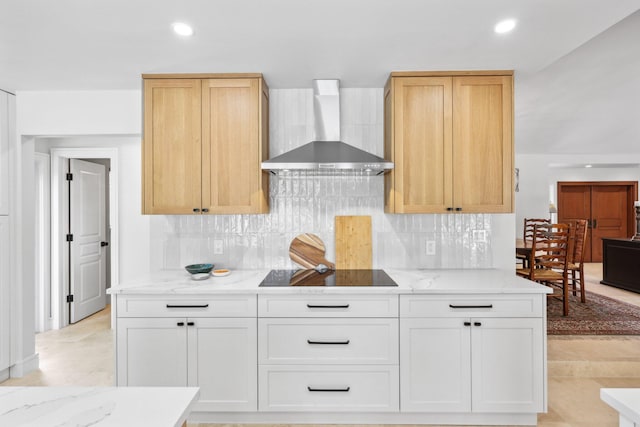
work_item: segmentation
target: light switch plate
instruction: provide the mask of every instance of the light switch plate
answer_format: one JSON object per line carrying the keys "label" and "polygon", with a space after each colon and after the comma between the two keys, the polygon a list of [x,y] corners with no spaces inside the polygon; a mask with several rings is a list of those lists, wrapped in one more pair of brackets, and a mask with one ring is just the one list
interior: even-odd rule
{"label": "light switch plate", "polygon": [[223,254],[224,251],[223,246],[223,240],[214,240],[213,245],[213,251],[214,255],[219,255]]}
{"label": "light switch plate", "polygon": [[426,254],[429,255],[435,255],[436,253],[436,242],[432,240],[428,240],[426,243]]}

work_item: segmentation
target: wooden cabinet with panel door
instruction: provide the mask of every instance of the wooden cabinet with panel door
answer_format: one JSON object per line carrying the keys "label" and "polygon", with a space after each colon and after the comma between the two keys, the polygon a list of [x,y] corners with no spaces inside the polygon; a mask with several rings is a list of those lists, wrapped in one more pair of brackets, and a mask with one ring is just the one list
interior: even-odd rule
{"label": "wooden cabinet with panel door", "polygon": [[180,74],[176,75],[144,75],[143,205],[143,214],[209,214],[268,213],[268,175],[261,170],[261,162],[268,157],[268,88],[260,74]]}
{"label": "wooden cabinet with panel door", "polygon": [[385,157],[394,161],[395,169],[385,176],[385,211],[391,213],[442,213],[451,212],[496,213],[513,212],[513,74],[510,70],[480,72],[393,72],[385,88]]}

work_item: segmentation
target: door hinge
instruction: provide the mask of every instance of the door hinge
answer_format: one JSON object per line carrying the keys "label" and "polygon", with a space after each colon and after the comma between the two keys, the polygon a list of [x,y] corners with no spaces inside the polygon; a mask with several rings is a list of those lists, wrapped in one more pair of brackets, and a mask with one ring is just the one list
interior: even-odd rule
{"label": "door hinge", "polygon": [[68,242],[72,242],[73,240],[73,234],[67,234],[66,237],[66,241]]}
{"label": "door hinge", "polygon": [[73,302],[74,301],[74,297],[71,293],[71,295],[67,295],[66,298],[66,302],[69,303]]}
{"label": "door hinge", "polygon": [[66,176],[66,180],[68,181],[72,181],[73,179],[73,174],[71,173],[67,173]]}

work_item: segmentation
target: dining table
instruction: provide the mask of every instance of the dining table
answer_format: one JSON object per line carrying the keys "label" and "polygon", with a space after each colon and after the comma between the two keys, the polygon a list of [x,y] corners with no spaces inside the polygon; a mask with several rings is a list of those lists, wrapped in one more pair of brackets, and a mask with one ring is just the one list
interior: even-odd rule
{"label": "dining table", "polygon": [[521,239],[516,239],[516,259],[522,260],[523,264],[523,268],[528,268],[532,250],[532,241],[529,241]]}

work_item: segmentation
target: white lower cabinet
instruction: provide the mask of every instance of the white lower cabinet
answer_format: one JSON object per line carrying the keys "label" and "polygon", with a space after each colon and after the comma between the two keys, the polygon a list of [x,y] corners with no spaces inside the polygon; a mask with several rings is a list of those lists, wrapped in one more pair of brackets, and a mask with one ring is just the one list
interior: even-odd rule
{"label": "white lower cabinet", "polygon": [[297,295],[275,296],[260,295],[258,300],[259,332],[258,348],[259,360],[259,410],[266,412],[399,412],[398,324],[398,295]]}
{"label": "white lower cabinet", "polygon": [[259,406],[261,411],[302,411],[397,412],[399,396],[398,383],[398,365],[383,366],[371,365],[364,366],[286,365],[277,366],[261,366],[259,376]]}
{"label": "white lower cabinet", "polygon": [[[257,327],[256,318],[196,317],[117,317],[117,386],[200,386],[200,399],[193,409],[197,411],[257,411]],[[167,303],[169,313],[176,310],[203,309],[192,302],[187,303]],[[136,311],[128,311],[131,316],[137,315]]]}
{"label": "white lower cabinet", "polygon": [[468,309],[479,316],[486,310],[487,317],[425,317],[433,314],[425,312],[423,318],[414,312],[411,317],[403,317],[400,321],[400,350],[401,412],[473,413],[535,413],[545,411],[544,386],[545,370],[544,321],[542,317],[491,317],[490,307]]}

